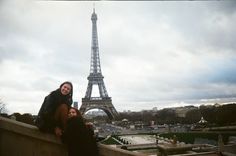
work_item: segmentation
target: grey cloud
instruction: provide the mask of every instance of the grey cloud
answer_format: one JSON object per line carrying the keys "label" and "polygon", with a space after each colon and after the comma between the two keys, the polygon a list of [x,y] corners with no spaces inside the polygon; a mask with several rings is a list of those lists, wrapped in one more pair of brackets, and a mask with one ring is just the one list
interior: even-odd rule
{"label": "grey cloud", "polygon": [[[235,71],[234,50],[235,19],[233,7],[222,2],[165,2],[155,1],[143,2],[137,3],[133,2],[101,3],[96,4],[96,11],[98,15],[98,35],[102,70],[107,91],[112,97],[114,104],[121,109],[132,108],[135,102],[140,109],[157,104],[161,106],[163,101],[169,102],[178,100],[195,101],[204,98],[230,97],[235,95],[235,79],[232,73]],[[87,85],[87,76],[89,75],[91,48],[91,23],[92,3],[75,2],[73,6],[66,2],[40,2],[17,6],[9,2],[4,2],[4,6],[0,6],[0,20],[4,22],[0,27],[0,61],[9,60],[15,66],[22,65],[22,72],[17,73],[19,80],[9,80],[9,76],[15,75],[9,71],[5,71],[5,66],[1,68],[5,75],[0,81],[4,87],[13,88],[18,95],[21,89],[26,88],[24,104],[29,105],[32,101],[27,94],[33,91],[35,96],[41,96],[58,87],[61,82],[67,80],[73,81],[75,88],[75,101],[84,96]],[[41,104],[42,99],[35,99],[34,103]],[[14,6],[15,10],[11,12],[10,6]],[[33,75],[29,80],[25,75]],[[19,83],[20,82],[27,82],[27,86]],[[14,97],[10,97],[15,104]],[[218,65],[218,61],[223,63]]]}
{"label": "grey cloud", "polygon": [[220,1],[216,3],[216,7],[214,4],[215,7],[212,8],[215,9],[217,11],[224,12],[228,14],[232,14],[236,12],[236,2],[232,0],[228,0],[230,1]]}
{"label": "grey cloud", "polygon": [[[209,78],[211,82],[218,83],[224,83],[229,85],[233,85],[236,84],[236,77],[235,75],[236,71],[236,67],[235,63],[231,63],[236,61],[235,60],[234,58],[233,60],[229,60],[232,62],[229,62],[219,63],[217,70],[212,73],[210,73],[211,77]],[[230,64],[226,66],[225,65],[225,64]],[[231,64],[233,65],[230,65]]]}
{"label": "grey cloud", "polygon": [[6,59],[7,60],[13,60],[17,59],[17,60],[21,59],[25,59],[28,55],[28,53],[27,48],[26,50],[24,46],[22,46],[22,40],[21,42],[19,38],[19,40],[15,38],[15,39],[6,38],[4,39],[0,38],[0,40],[2,44],[1,46],[0,44],[0,62],[1,62]]}

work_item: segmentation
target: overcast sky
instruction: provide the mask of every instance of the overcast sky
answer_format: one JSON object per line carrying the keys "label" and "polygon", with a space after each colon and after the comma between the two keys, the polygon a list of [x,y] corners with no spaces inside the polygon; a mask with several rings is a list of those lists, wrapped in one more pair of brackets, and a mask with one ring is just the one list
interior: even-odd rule
{"label": "overcast sky", "polygon": [[[137,111],[155,107],[159,109],[176,106],[195,105],[218,102],[222,103],[236,101],[236,5],[235,1],[164,1],[136,1],[124,2],[95,1],[95,7],[98,18],[97,24],[99,48],[102,72],[108,95],[112,98],[113,104],[118,111],[128,110]],[[7,105],[8,113],[16,112],[37,114],[45,96],[59,87],[61,83],[67,80],[72,82],[74,86],[74,101],[78,101],[80,106],[86,91],[90,66],[92,27],[91,16],[93,9],[93,2],[88,2],[75,1],[71,2],[59,1],[31,1],[25,0],[18,1],[0,0],[0,99]],[[95,87],[93,94],[95,96],[99,91]]]}

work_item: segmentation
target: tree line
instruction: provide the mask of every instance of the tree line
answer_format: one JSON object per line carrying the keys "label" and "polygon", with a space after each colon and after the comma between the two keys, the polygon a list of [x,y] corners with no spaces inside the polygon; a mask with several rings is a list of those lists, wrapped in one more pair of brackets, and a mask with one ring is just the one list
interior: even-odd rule
{"label": "tree line", "polygon": [[[229,104],[221,105],[217,104],[209,106],[202,105],[199,107],[189,106],[193,108],[186,112],[184,117],[180,117],[176,112],[176,108],[167,108],[159,110],[147,110],[136,112],[119,112],[119,116],[116,120],[120,121],[124,119],[128,119],[129,122],[133,122],[134,123],[138,121],[143,123],[144,124],[150,124],[150,121],[154,121],[155,123],[160,125],[167,124],[178,124],[176,123],[185,124],[194,124],[198,123],[201,119],[202,116],[205,119],[209,125],[217,126],[236,125],[236,103],[231,103],[233,104]],[[12,118],[18,121],[30,124],[34,124],[34,119],[35,117],[28,113],[22,114],[18,113],[14,113],[11,115],[6,114],[3,110],[5,110],[5,106],[0,100],[0,115],[5,117]],[[100,121],[101,116],[95,117],[95,121],[98,118]],[[104,121],[107,117],[101,117]]]}
{"label": "tree line", "polygon": [[176,123],[185,124],[194,124],[198,123],[201,119],[202,117],[206,120],[208,124],[213,125],[219,126],[232,125],[236,125],[236,105],[234,102],[233,104],[219,105],[217,104],[209,106],[202,105],[199,107],[195,107],[186,112],[185,117],[179,117],[176,112],[177,111],[173,108],[167,108],[160,110],[155,111],[151,110],[147,110],[139,112],[121,112],[118,120],[127,119],[131,122],[140,121],[141,121],[145,124],[149,124],[151,120],[152,121],[155,121],[156,124],[178,124]]}

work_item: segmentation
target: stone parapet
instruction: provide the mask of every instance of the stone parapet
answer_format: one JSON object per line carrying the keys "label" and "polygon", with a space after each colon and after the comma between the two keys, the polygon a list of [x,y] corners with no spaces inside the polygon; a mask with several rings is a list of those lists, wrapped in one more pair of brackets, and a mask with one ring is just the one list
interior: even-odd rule
{"label": "stone parapet", "polygon": [[61,143],[60,139],[53,135],[40,132],[37,127],[27,124],[9,119],[1,117],[0,118],[0,155],[3,156],[67,156],[66,146]]}
{"label": "stone parapet", "polygon": [[[54,135],[40,132],[37,127],[10,119],[2,117],[0,117],[0,156],[67,156],[66,146],[62,144],[60,138],[58,138]],[[132,152],[124,150],[114,147],[106,145],[99,144],[99,150],[100,156],[145,156],[147,155]]]}

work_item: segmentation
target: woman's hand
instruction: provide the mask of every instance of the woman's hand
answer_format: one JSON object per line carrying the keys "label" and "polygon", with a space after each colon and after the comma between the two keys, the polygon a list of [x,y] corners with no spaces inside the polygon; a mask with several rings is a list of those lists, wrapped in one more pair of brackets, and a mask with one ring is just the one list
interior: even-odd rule
{"label": "woman's hand", "polygon": [[55,135],[58,137],[61,137],[62,135],[62,129],[58,127],[56,127],[54,131],[55,131]]}

